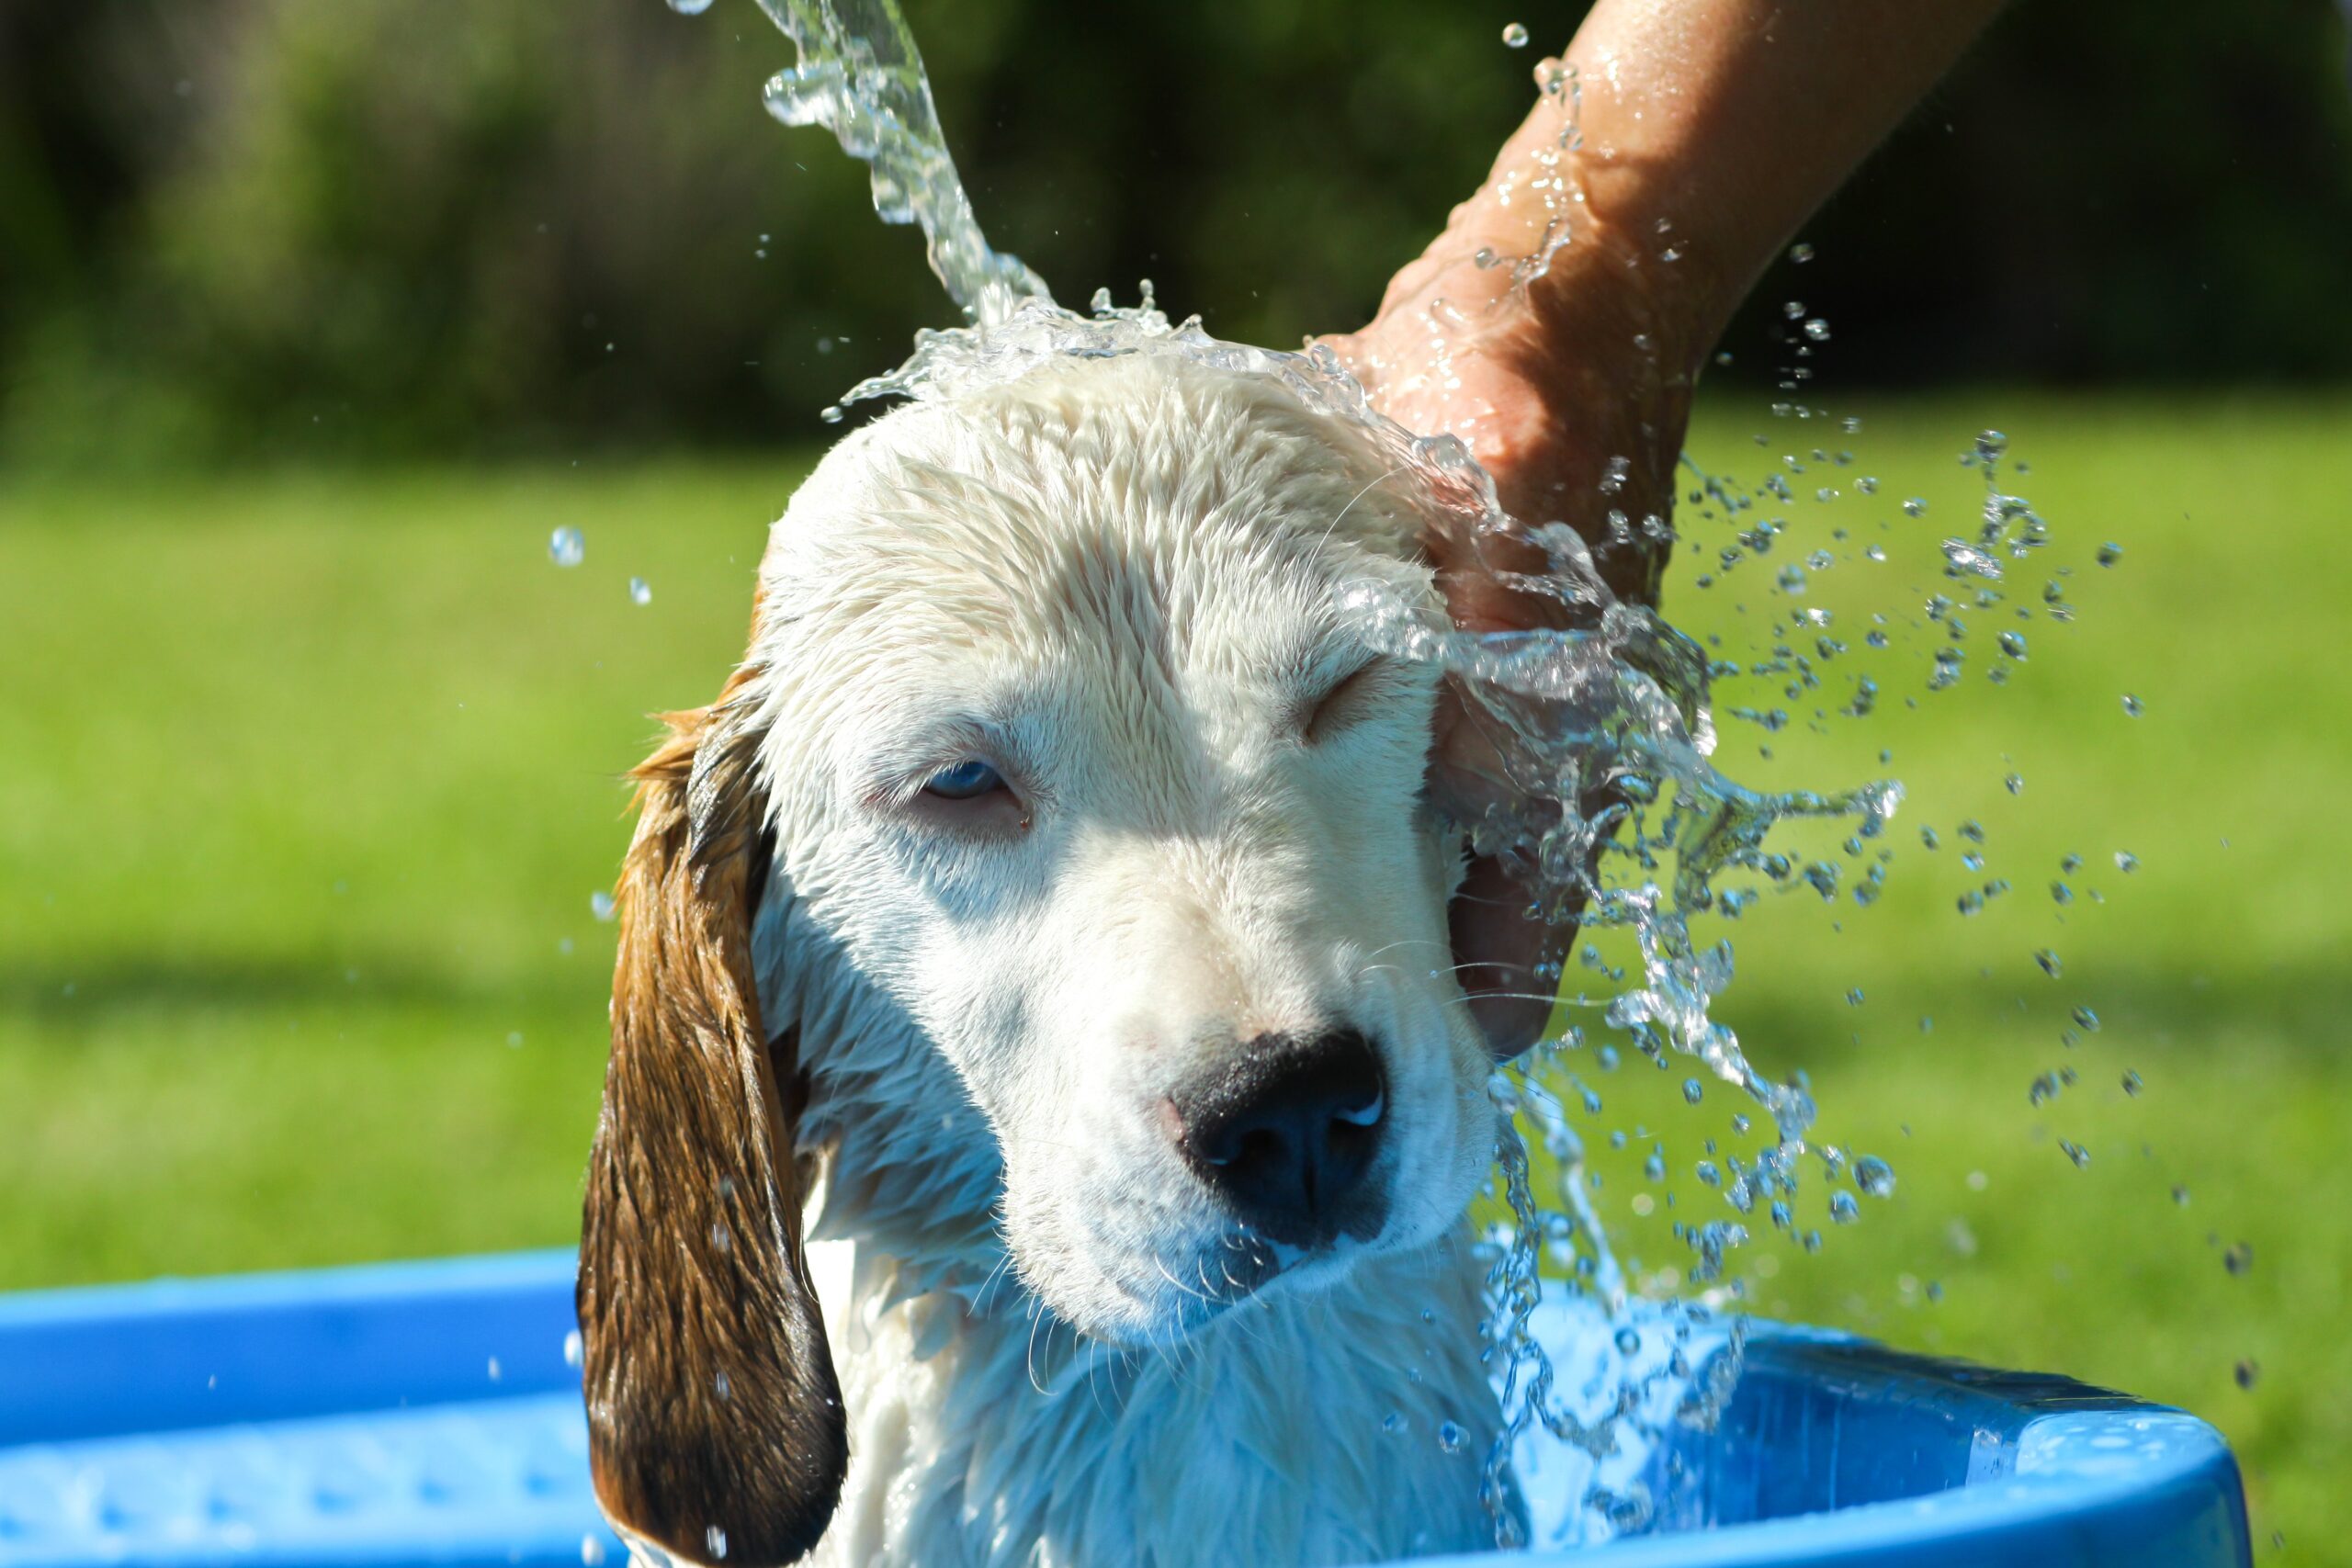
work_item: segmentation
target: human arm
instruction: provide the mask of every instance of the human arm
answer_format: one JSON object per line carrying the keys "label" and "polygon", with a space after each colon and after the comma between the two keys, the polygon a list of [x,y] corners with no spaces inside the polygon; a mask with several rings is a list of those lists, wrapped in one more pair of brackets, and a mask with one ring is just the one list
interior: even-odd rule
{"label": "human arm", "polygon": [[[1999,0],[1599,0],[1559,63],[1558,84],[1505,145],[1487,178],[1426,251],[1396,275],[1373,323],[1332,343],[1383,411],[1411,429],[1459,434],[1493,476],[1505,509],[1527,523],[1565,519],[1593,545],[1600,572],[1620,595],[1655,604],[1665,554],[1637,525],[1668,518],[1692,386],[1726,321],[1781,244],[1950,66]],[[1539,966],[1565,953],[1574,929],[1528,919],[1528,896],[1508,865],[1476,861],[1452,911],[1453,942],[1475,1012],[1500,1055],[1529,1044],[1550,1010]],[[1458,626],[1476,632],[1547,624],[1550,608],[1497,580],[1496,570],[1541,570],[1540,558],[1438,540],[1438,576]],[[1504,770],[1458,701],[1442,709],[1432,771],[1440,789],[1469,799],[1497,788]]]}

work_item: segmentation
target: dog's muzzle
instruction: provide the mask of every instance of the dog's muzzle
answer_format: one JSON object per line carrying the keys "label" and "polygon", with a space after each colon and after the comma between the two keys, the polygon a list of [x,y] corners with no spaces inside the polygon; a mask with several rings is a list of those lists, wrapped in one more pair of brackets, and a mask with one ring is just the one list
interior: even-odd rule
{"label": "dog's muzzle", "polygon": [[1309,1036],[1261,1034],[1170,1097],[1176,1144],[1190,1169],[1247,1234],[1274,1244],[1277,1250],[1321,1248],[1342,1235],[1369,1241],[1380,1228],[1386,1204],[1370,1179],[1388,1123],[1386,1081],[1379,1051],[1360,1031],[1336,1030]]}

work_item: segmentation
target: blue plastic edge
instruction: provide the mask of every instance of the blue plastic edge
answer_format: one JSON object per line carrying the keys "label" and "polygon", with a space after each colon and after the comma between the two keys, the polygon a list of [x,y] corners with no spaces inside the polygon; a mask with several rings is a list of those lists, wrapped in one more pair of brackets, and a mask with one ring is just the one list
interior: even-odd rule
{"label": "blue plastic edge", "polygon": [[[566,1359],[576,1257],[568,1248],[549,1251],[0,1295],[0,1446],[482,1401],[578,1389],[578,1373]],[[2219,1433],[2191,1416],[2058,1381],[1978,1371],[1898,1355],[1839,1334],[1760,1324],[1748,1349],[1752,1378],[1781,1360],[1850,1365],[1855,1379],[1905,1375],[1960,1402],[1990,1401],[2012,1416],[2006,1457],[1991,1477],[1922,1495],[1569,1551],[1535,1551],[1521,1560],[1542,1565],[1588,1561],[1611,1568],[1980,1568],[2015,1562],[2064,1568],[2245,1568],[2251,1552],[2238,1467]],[[412,1561],[391,1551],[342,1555],[339,1562]],[[1491,1556],[1424,1559],[1441,1568],[1472,1568]],[[540,1561],[554,1542],[516,1543],[523,1561]],[[2010,1383],[2060,1397],[2004,1397]],[[339,1369],[333,1380],[314,1375],[321,1363]]]}

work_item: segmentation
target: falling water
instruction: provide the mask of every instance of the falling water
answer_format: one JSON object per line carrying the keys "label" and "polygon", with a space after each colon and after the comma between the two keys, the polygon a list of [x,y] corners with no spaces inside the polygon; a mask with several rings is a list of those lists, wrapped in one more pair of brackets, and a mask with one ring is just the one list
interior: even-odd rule
{"label": "falling water", "polygon": [[919,224],[926,236],[931,266],[967,317],[983,328],[1002,322],[1023,300],[1050,301],[1046,284],[1016,258],[988,246],[940,130],[928,77],[896,0],[759,0],[762,8],[799,49],[798,64],[772,77],[763,92],[769,112],[786,124],[824,127],[847,152],[869,165],[875,210],[887,224]]}
{"label": "falling water", "polygon": [[[1613,1069],[1618,1053],[1573,1026],[1495,1074],[1499,1219],[1487,1233],[1490,1306],[1484,1331],[1506,1422],[1482,1472],[1500,1545],[1521,1543],[1510,1475],[1539,1432],[1587,1464],[1582,1514],[1554,1533],[1593,1541],[1645,1525],[1655,1503],[1629,1486],[1628,1459],[1669,1421],[1710,1426],[1736,1379],[1743,1330],[1724,1268],[1758,1220],[1817,1250],[1822,1234],[1798,1219],[1807,1179],[1821,1183],[1821,1213],[1843,1224],[1897,1181],[1886,1162],[1815,1139],[1815,1106],[1802,1081],[1766,1077],[1713,1010],[1735,976],[1731,943],[1701,937],[1693,922],[1735,919],[1770,891],[1865,907],[1878,899],[1892,857],[1886,830],[1904,795],[1892,781],[1821,793],[1752,789],[1717,769],[1711,682],[1737,678],[1781,682],[1790,697],[1822,689],[1845,647],[1827,610],[1804,604],[1810,577],[1834,564],[1826,550],[1777,570],[1770,588],[1784,602],[1770,652],[1745,664],[1714,659],[1650,611],[1612,595],[1572,529],[1507,516],[1487,477],[1456,437],[1411,433],[1380,414],[1328,348],[1289,354],[1220,340],[1157,309],[1148,282],[1136,306],[1118,307],[1101,290],[1083,314],[1057,305],[1036,273],[987,244],[944,141],[918,51],[894,0],[757,0],[799,49],[798,63],[767,84],[765,103],[779,120],[824,127],[871,169],[875,207],[886,221],[921,225],[932,265],[967,324],[918,333],[912,356],[843,397],[932,399],[1013,379],[1067,356],[1168,355],[1268,379],[1364,433],[1424,514],[1447,519],[1473,547],[1536,545],[1549,569],[1533,585],[1566,609],[1569,628],[1473,636],[1369,589],[1350,606],[1370,634],[1398,653],[1440,663],[1513,744],[1510,764],[1526,802],[1462,824],[1478,851],[1535,868],[1535,905],[1550,920],[1629,933],[1638,963],[1612,970],[1587,945],[1583,962],[1611,981],[1601,1021],[1655,1065],[1691,1064],[1684,1096],[1697,1104],[1712,1077],[1762,1112],[1770,1139],[1746,1159],[1710,1142],[1695,1174],[1725,1205],[1715,1217],[1673,1224],[1690,1261],[1675,1278],[1691,1295],[1650,1303],[1631,1286],[1591,1201],[1592,1177],[1566,1101],[1598,1114],[1601,1099],[1577,1076],[1580,1063]],[[1962,459],[1982,470],[1986,494],[1975,529],[1941,544],[1945,587],[1924,608],[1939,633],[1921,689],[1948,689],[1968,671],[1967,617],[2001,612],[2018,565],[2049,542],[2032,505],[2002,486],[2006,438],[1987,431]],[[1702,589],[1772,553],[1794,491],[1780,470],[1753,490],[1694,470],[1690,511],[1736,530],[1697,581]],[[1593,1364],[1565,1373],[1530,1328],[1545,1289],[1564,1291],[1601,1325]],[[1792,300],[1781,419],[1829,421],[1797,400],[1829,325]],[[1789,852],[1781,829],[1807,819],[1843,827],[1846,863]],[[2023,632],[2005,626],[1984,674],[1997,683],[2030,656]],[[1859,673],[1841,716],[1866,718],[1881,694],[1876,677]],[[2018,616],[2072,617],[2055,577]],[[1727,717],[1776,732],[1790,717],[1780,707],[1728,709]],[[1546,92],[1574,93],[1570,73],[1550,60],[1536,71]],[[1568,241],[1564,224],[1534,257],[1509,258],[1522,275]],[[1552,1175],[1553,1201],[1539,1200],[1529,1140]],[[1962,913],[2008,887],[1997,878],[1962,898]],[[1649,1179],[1664,1179],[1664,1143],[1650,1155]],[[1865,645],[1887,648],[1879,615]]]}

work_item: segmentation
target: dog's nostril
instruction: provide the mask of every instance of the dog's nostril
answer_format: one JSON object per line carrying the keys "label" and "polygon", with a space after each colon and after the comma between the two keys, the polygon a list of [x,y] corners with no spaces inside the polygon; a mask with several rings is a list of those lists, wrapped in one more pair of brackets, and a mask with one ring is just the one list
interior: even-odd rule
{"label": "dog's nostril", "polygon": [[1361,1189],[1377,1148],[1385,1111],[1385,1077],[1377,1050],[1359,1032],[1337,1031],[1309,1038],[1272,1034],[1250,1041],[1229,1061],[1172,1097],[1180,1147],[1198,1176],[1242,1219],[1278,1241],[1303,1246],[1326,1242],[1340,1230],[1365,1231],[1377,1223],[1376,1206],[1366,1202]]}

